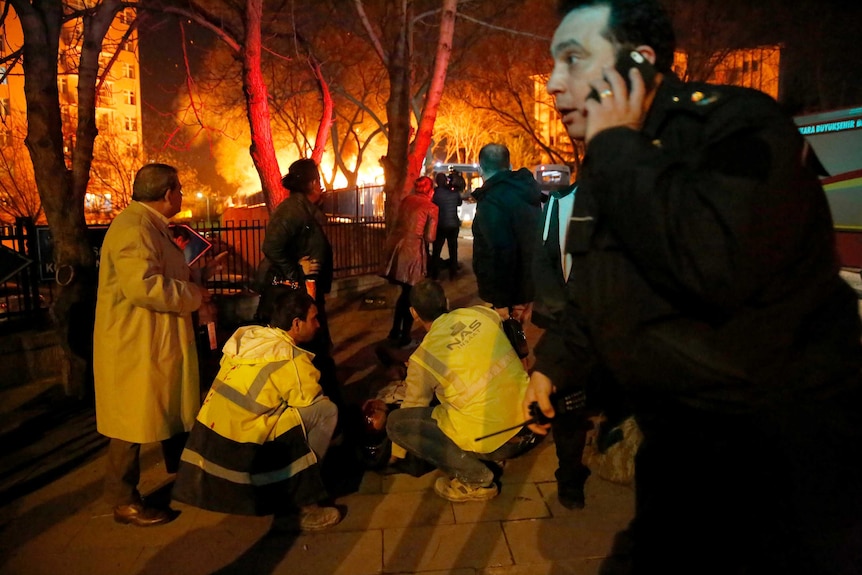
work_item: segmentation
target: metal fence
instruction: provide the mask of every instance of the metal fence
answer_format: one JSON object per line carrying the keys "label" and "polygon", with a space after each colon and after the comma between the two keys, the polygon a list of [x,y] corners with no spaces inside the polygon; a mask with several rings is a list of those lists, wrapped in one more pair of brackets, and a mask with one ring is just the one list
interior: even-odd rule
{"label": "metal fence", "polygon": [[[267,220],[241,220],[218,223],[195,222],[190,226],[214,245],[202,256],[202,264],[206,265],[222,252],[227,252],[220,270],[213,275],[208,285],[216,294],[239,289],[254,290],[256,275],[262,259],[261,246],[264,238]],[[324,230],[333,248],[333,259],[334,277],[337,279],[378,272],[382,265],[386,231],[384,219],[380,217],[367,217],[353,218],[329,215]]]}
{"label": "metal fence", "polygon": [[[239,220],[222,222],[193,222],[190,226],[212,243],[212,248],[206,251],[197,265],[206,265],[222,252],[227,252],[219,268],[206,283],[213,292],[220,294],[255,290],[257,271],[262,258],[261,249],[267,222],[263,220]],[[52,281],[40,280],[38,270],[40,256],[36,240],[36,228],[28,220],[22,220],[13,225],[0,225],[0,245],[4,246],[7,259],[11,250],[26,257],[34,262],[0,283],[0,327],[6,322],[27,323],[47,317],[47,309],[52,301]],[[332,245],[334,261],[334,277],[337,279],[378,272],[382,265],[386,231],[383,217],[341,214],[329,214],[324,230]]]}
{"label": "metal fence", "polygon": [[[41,285],[36,264],[37,259],[36,232],[32,220],[19,217],[13,225],[0,223],[0,288],[0,327],[4,330],[12,328],[22,323],[34,324],[47,321],[47,309],[52,299],[52,285]],[[22,269],[8,277],[4,277],[22,265]]]}

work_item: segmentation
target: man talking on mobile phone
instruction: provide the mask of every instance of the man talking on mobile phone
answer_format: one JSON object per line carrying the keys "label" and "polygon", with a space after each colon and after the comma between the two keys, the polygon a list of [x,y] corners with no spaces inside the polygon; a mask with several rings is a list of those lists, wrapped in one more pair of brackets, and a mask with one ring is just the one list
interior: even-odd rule
{"label": "man talking on mobile phone", "polygon": [[[547,416],[554,414],[548,398],[556,380],[575,368],[571,350],[587,344],[624,392],[645,438],[636,459],[636,517],[621,535],[602,572],[673,573],[856,573],[862,571],[862,421],[860,417],[862,351],[857,296],[840,278],[828,205],[799,131],[767,95],[743,88],[680,82],[671,71],[675,40],[669,19],[656,0],[591,0],[561,3],[561,21],[552,40],[553,71],[547,85],[570,137],[587,145],[564,248],[573,257],[561,331],[539,351],[524,407],[537,400]],[[638,70],[626,72],[631,88],[615,67],[622,51],[636,52],[657,71],[648,90]]]}

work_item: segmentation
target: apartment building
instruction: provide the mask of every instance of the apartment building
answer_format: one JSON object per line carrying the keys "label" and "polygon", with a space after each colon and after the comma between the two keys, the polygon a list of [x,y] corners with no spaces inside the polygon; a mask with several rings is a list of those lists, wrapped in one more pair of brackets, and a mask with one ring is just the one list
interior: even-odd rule
{"label": "apartment building", "polygon": [[[130,202],[132,180],[142,158],[141,97],[137,33],[134,26],[136,16],[134,8],[126,8],[116,16],[102,44],[96,110],[98,134],[95,144],[94,159],[85,204],[89,223],[105,223]],[[23,159],[15,157],[26,153],[23,143],[26,132],[26,108],[23,71],[18,60],[0,69],[0,113],[2,120],[0,139],[4,152],[0,158],[0,178],[15,179],[17,188],[26,183],[24,173],[32,177],[32,167],[29,172],[22,165]],[[69,166],[75,145],[78,111],[78,68],[81,52],[83,25],[81,18],[73,18],[62,28],[58,61],[58,85],[64,136],[64,150]],[[11,11],[0,31],[0,56],[11,55],[23,45],[23,34],[17,16]],[[66,0],[66,11],[82,10],[97,3],[92,0]],[[5,188],[0,185],[0,196]]]}

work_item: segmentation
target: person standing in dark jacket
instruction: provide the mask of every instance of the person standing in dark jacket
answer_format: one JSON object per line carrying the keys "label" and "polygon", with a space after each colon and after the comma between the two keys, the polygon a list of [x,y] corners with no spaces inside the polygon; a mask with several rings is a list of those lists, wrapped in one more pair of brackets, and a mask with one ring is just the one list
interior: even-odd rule
{"label": "person standing in dark jacket", "polygon": [[[636,512],[628,531],[622,533],[601,572],[670,573],[862,573],[862,422],[858,414],[862,396],[862,337],[856,293],[840,278],[829,207],[798,129],[769,96],[749,89],[679,81],[672,73],[674,38],[669,18],[656,0],[588,0],[564,3],[551,48],[554,65],[547,86],[570,136],[587,144],[565,248],[573,257],[561,326],[539,350],[524,407],[536,399],[546,415],[554,415],[548,397],[555,383],[578,366],[577,346],[586,338],[600,363],[624,389],[644,438],[636,457]],[[637,69],[625,71],[631,89],[613,64],[633,52],[658,72],[648,85]]]}
{"label": "person standing in dark jacket", "polygon": [[504,319],[510,316],[520,319],[533,301],[534,292],[531,269],[535,235],[541,215],[541,191],[531,172],[525,168],[511,171],[509,152],[505,145],[495,143],[484,146],[479,153],[480,172],[485,183],[472,194],[477,201],[476,212],[472,227],[474,239],[473,252],[473,270],[476,276],[480,298],[491,304]]}
{"label": "person standing in dark jacket", "polygon": [[436,175],[436,185],[432,199],[433,203],[438,206],[439,211],[436,237],[433,243],[431,260],[429,264],[429,277],[437,280],[442,263],[440,255],[445,241],[449,254],[448,268],[450,281],[455,278],[458,270],[458,237],[461,223],[456,209],[462,204],[462,199],[459,191],[451,185],[450,177],[441,172]]}
{"label": "person standing in dark jacket", "polygon": [[[534,324],[546,331],[557,332],[563,330],[560,324],[566,300],[566,286],[571,268],[572,257],[565,249],[565,238],[575,197],[576,185],[566,189],[552,192],[544,207],[542,218],[537,230],[537,244],[534,254],[532,272],[535,285],[535,300],[529,317]],[[556,473],[558,499],[563,506],[572,510],[585,507],[584,485],[591,472],[582,461],[589,425],[584,408],[562,414],[557,413],[551,422],[558,462]],[[554,382],[557,393],[569,394],[577,391],[591,393],[587,388],[596,371],[594,357],[584,337],[579,347],[574,351],[581,358],[576,362],[577,370],[566,372],[565,378]],[[541,354],[543,350],[537,347],[535,354]],[[547,341],[553,337],[546,337],[539,341]]]}
{"label": "person standing in dark jacket", "polygon": [[340,389],[336,381],[335,364],[331,354],[332,343],[326,314],[325,297],[330,291],[333,277],[333,258],[331,245],[323,228],[326,218],[319,206],[323,191],[317,164],[311,159],[303,158],[292,163],[281,183],[291,193],[274,211],[268,224],[262,248],[269,266],[264,281],[264,286],[256,317],[261,323],[268,323],[276,297],[286,289],[301,289],[306,291],[315,299],[320,327],[314,337],[305,348],[315,354],[314,364],[321,372],[320,382],[326,394],[338,405],[342,405]]}

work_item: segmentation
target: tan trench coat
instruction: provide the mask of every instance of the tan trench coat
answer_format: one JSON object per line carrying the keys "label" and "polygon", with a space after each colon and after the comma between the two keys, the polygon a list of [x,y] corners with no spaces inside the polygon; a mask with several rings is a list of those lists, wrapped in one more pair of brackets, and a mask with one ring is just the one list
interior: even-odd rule
{"label": "tan trench coat", "polygon": [[102,435],[135,443],[159,441],[191,429],[200,406],[199,377],[194,332],[191,313],[200,306],[202,299],[201,289],[189,281],[190,272],[181,251],[173,242],[166,218],[144,204],[134,201],[112,221],[101,250],[94,336],[94,367],[97,428]]}

